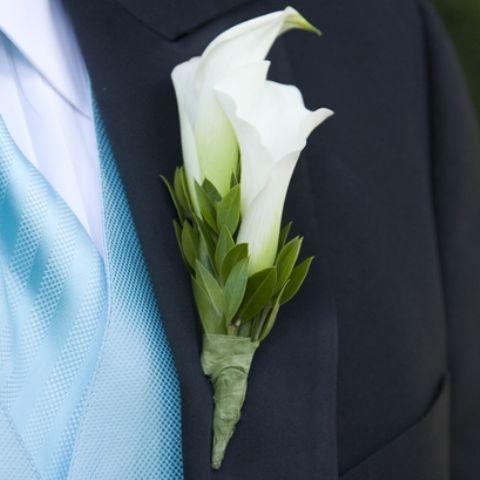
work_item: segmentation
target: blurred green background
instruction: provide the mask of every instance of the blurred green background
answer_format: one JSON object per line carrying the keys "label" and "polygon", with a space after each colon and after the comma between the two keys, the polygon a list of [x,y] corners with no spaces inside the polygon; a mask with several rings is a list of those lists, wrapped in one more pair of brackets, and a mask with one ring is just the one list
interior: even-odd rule
{"label": "blurred green background", "polygon": [[467,80],[477,109],[478,118],[480,119],[480,0],[432,0],[443,18],[445,24],[448,29],[456,47],[465,71]]}

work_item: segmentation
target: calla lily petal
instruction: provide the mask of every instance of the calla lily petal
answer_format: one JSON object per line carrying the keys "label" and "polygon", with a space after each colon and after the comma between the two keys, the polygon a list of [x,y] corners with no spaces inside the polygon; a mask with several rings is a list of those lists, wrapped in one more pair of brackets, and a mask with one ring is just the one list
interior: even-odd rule
{"label": "calla lily petal", "polygon": [[306,144],[307,139],[313,129],[334,113],[328,109],[322,109],[311,111],[305,108],[301,92],[295,87],[266,80],[269,63],[262,60],[238,68],[217,85],[215,90],[218,98],[234,128],[240,145],[242,171],[241,178],[243,218],[238,241],[249,242],[251,259],[250,266],[253,272],[272,264],[276,251],[283,206],[290,179],[299,156]]}
{"label": "calla lily petal", "polygon": [[292,29],[301,29],[320,33],[297,11],[290,6],[282,10],[258,17],[230,28],[218,36],[211,42],[202,55],[202,61],[198,72],[197,81],[198,92],[204,84],[214,85],[218,79],[230,71],[242,65],[262,60],[265,58],[277,37]]}
{"label": "calla lily petal", "polygon": [[252,112],[257,112],[257,107],[262,100],[266,75],[270,64],[266,61],[261,61],[238,68],[234,73],[224,79],[216,88],[217,97],[226,114],[233,125],[241,149],[241,180],[242,210],[243,212],[267,182],[274,160],[263,144],[258,128],[252,120]]}
{"label": "calla lily petal", "polygon": [[[213,183],[222,195],[227,194],[232,174],[236,173],[238,162],[238,143],[229,121],[220,107],[214,94],[215,85],[232,71],[243,65],[263,60],[277,37],[283,33],[294,28],[318,32],[312,25],[293,8],[288,7],[282,11],[274,12],[248,21],[235,26],[216,37],[205,50],[201,57],[196,57],[176,67],[171,74],[176,92],[182,130],[182,146],[186,167],[186,172],[190,187],[194,185],[194,179],[200,183],[207,178]],[[191,187],[191,193],[195,199],[195,192]]]}
{"label": "calla lily petal", "polygon": [[236,137],[232,127],[228,119],[216,99],[212,90],[206,90],[200,99],[195,127],[195,135],[198,157],[202,179],[206,178],[213,183],[222,196],[229,192],[232,173],[236,172],[238,164],[238,145]]}
{"label": "calla lily petal", "polygon": [[[194,130],[195,114],[194,107],[196,103],[193,98],[193,93],[190,87],[198,67],[199,59],[200,58],[196,57],[175,67],[171,75],[176,94],[179,115],[181,139],[184,163],[187,179],[191,193],[195,192],[194,187],[194,181],[201,183],[203,178],[198,157],[196,140]],[[192,194],[192,198],[196,206],[196,196]]]}
{"label": "calla lily petal", "polygon": [[278,240],[281,224],[284,203],[290,180],[298,158],[298,154],[292,153],[274,165],[265,186],[253,200],[244,214],[239,232],[237,242],[242,243],[248,243],[249,247],[250,261],[249,269],[251,274],[269,267],[274,264],[278,246]]}

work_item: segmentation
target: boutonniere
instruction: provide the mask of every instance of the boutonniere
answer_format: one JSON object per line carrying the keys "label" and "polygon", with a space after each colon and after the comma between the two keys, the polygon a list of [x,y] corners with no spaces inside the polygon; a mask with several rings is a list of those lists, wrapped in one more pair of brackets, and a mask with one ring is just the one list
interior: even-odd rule
{"label": "boutonniere", "polygon": [[289,7],[284,10],[259,17],[235,26],[216,37],[201,55],[175,67],[172,76],[178,104],[184,165],[177,168],[172,184],[164,178],[178,213],[174,226],[181,253],[191,277],[193,294],[204,335],[201,362],[203,371],[211,380],[215,405],[213,424],[212,468],[220,468],[229,441],[239,420],[246,393],[248,376],[256,349],[267,337],[274,326],[280,307],[297,294],[308,272],[313,257],[298,262],[302,241],[301,236],[288,239],[290,223],[281,229],[283,205],[293,171],[309,134],[333,113],[327,109],[309,110],[305,108],[301,93],[296,87],[267,80],[269,65],[265,58],[276,38],[286,31],[296,28],[320,33],[295,10]]}

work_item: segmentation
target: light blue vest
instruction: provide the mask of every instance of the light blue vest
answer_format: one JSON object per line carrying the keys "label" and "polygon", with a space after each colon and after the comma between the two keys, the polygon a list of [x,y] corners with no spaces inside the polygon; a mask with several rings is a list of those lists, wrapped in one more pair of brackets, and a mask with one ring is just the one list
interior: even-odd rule
{"label": "light blue vest", "polygon": [[121,182],[103,125],[97,112],[96,122],[102,177],[106,255],[102,259],[73,213],[42,176],[19,152],[0,118],[0,480],[87,480],[132,479],[179,480],[183,478],[179,385],[172,357]]}

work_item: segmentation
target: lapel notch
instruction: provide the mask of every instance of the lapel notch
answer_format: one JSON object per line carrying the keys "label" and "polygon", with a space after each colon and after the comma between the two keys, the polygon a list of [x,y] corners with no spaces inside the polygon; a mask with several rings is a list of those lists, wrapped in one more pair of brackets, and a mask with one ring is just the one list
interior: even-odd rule
{"label": "lapel notch", "polygon": [[171,40],[175,40],[185,34],[191,32],[197,28],[218,16],[223,14],[253,0],[204,0],[200,1],[182,0],[159,1],[153,2],[149,0],[117,0],[122,6],[151,28]]}

